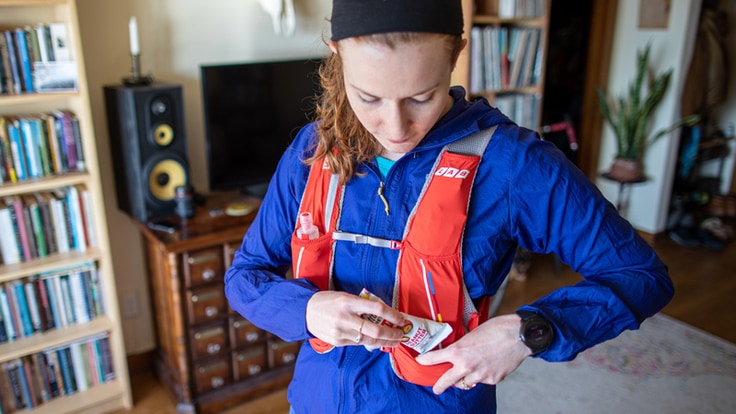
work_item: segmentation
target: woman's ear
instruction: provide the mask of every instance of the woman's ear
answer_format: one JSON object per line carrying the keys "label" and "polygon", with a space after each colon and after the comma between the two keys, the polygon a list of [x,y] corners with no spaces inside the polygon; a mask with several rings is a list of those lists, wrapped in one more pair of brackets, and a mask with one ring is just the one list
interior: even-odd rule
{"label": "woman's ear", "polygon": [[334,54],[338,54],[337,46],[335,42],[334,41],[330,41],[328,45],[330,49]]}
{"label": "woman's ear", "polygon": [[453,70],[453,72],[455,68],[460,55],[460,54],[465,47],[467,47],[468,41],[468,39],[464,38],[461,40],[461,44],[460,46],[457,50],[455,56],[453,57],[453,61],[451,70]]}

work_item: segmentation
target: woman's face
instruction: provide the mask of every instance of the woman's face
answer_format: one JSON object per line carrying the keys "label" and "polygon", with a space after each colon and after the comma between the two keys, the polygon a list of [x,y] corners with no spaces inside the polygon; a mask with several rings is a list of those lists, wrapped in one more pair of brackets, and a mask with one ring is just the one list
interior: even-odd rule
{"label": "woman's face", "polygon": [[446,40],[438,36],[423,36],[417,41],[400,43],[393,49],[381,44],[351,39],[341,40],[338,50],[333,42],[330,46],[333,52],[339,51],[343,67],[346,92],[350,104],[359,121],[377,140],[383,148],[381,156],[395,160],[416,147],[441,116],[450,108],[451,100],[448,93],[452,68]]}

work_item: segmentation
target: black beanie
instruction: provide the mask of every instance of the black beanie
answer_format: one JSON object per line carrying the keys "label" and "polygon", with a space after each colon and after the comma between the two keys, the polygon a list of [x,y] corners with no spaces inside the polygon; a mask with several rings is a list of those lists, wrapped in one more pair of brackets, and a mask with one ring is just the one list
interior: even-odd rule
{"label": "black beanie", "polygon": [[333,0],[333,5],[331,21],[332,35],[332,40],[336,41],[351,37],[392,32],[426,32],[459,35],[463,33],[463,21],[461,0]]}

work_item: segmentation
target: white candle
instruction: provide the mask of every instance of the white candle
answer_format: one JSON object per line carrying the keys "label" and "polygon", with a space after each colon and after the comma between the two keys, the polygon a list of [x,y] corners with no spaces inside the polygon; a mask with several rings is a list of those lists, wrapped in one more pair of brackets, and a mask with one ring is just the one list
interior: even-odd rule
{"label": "white candle", "polygon": [[131,17],[129,23],[130,50],[132,55],[139,55],[140,51],[139,47],[138,28],[136,17]]}

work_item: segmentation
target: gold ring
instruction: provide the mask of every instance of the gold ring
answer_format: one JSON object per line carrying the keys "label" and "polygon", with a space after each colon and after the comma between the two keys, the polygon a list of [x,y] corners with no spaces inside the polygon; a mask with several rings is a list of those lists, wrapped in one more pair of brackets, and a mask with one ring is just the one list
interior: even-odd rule
{"label": "gold ring", "polygon": [[363,325],[365,321],[366,320],[362,319],[360,324],[358,336],[354,339],[354,342],[359,345],[363,337],[362,331]]}
{"label": "gold ring", "polygon": [[469,390],[475,387],[475,384],[471,386],[469,385],[465,382],[465,378],[463,376],[460,381],[462,385],[463,389],[468,390]]}

